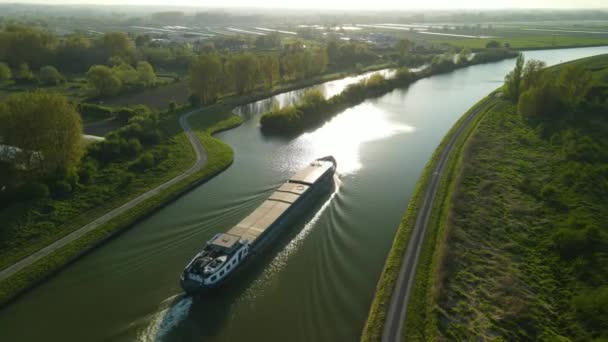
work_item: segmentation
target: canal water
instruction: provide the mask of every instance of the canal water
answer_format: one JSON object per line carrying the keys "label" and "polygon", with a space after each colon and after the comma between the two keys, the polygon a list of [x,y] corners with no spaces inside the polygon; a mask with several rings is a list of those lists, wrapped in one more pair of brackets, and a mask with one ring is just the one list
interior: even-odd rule
{"label": "canal water", "polygon": [[[291,139],[264,137],[258,127],[259,114],[272,100],[247,106],[238,110],[247,119],[242,126],[217,136],[236,150],[234,165],[214,179],[190,192],[33,290],[0,312],[0,341],[356,341],[360,335],[383,263],[408,200],[422,169],[443,136],[460,116],[484,96],[501,85],[504,76],[514,65],[513,59],[496,63],[475,66],[426,79],[348,109],[318,128]],[[339,174],[335,193],[319,202],[310,214],[283,234],[276,244],[234,278],[227,287],[203,297],[195,299],[181,295],[178,279],[184,266],[214,233],[225,231],[249,213],[288,177],[314,158],[330,154],[337,158]],[[550,64],[608,52],[608,48],[579,49],[525,52],[527,57],[541,59]],[[325,86],[326,93],[339,92],[348,82],[338,81]],[[297,92],[276,97],[280,103],[290,103]]]}

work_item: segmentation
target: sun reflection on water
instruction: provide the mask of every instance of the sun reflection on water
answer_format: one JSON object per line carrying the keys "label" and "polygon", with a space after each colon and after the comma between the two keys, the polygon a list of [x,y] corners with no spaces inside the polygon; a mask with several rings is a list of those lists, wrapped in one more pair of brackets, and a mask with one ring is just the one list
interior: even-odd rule
{"label": "sun reflection on water", "polygon": [[313,132],[304,134],[294,143],[306,152],[308,160],[327,155],[333,155],[338,162],[338,172],[342,174],[352,173],[363,167],[360,158],[360,150],[363,144],[396,135],[416,131],[413,126],[392,122],[382,110],[370,103],[365,103],[358,106],[348,109],[328,122],[324,126]]}

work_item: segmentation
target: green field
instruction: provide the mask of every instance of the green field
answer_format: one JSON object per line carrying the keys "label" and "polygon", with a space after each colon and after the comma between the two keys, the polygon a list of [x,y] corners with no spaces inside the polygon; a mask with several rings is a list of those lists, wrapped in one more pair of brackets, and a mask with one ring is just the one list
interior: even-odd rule
{"label": "green field", "polygon": [[502,45],[509,44],[511,48],[524,50],[535,49],[542,49],[568,47],[595,46],[608,45],[608,38],[583,37],[577,36],[543,36],[529,35],[522,37],[492,38],[484,39],[470,38],[464,39],[460,38],[438,39],[432,39],[431,41],[438,44],[446,44],[458,47],[467,47],[473,49],[485,48],[487,43],[491,41],[499,41]]}

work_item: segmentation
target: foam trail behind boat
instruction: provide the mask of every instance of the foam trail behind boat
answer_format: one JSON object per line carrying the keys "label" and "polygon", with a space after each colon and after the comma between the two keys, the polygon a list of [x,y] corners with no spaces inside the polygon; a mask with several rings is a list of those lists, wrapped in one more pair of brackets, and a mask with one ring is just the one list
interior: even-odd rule
{"label": "foam trail behind boat", "polygon": [[139,335],[137,340],[141,342],[153,342],[162,341],[165,336],[181,322],[188,317],[189,312],[193,302],[192,298],[180,294],[169,298],[163,302],[163,305],[169,303],[166,307],[155,313],[150,321],[150,323]]}

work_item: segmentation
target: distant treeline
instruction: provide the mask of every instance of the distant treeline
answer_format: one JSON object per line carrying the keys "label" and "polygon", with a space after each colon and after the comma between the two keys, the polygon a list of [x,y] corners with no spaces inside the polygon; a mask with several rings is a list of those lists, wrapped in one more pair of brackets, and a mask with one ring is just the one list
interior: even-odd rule
{"label": "distant treeline", "polygon": [[260,121],[262,130],[267,133],[286,135],[296,134],[310,128],[318,125],[344,109],[362,102],[366,99],[383,95],[397,88],[407,86],[417,80],[437,74],[444,73],[466,66],[516,57],[518,53],[508,50],[494,49],[471,55],[469,51],[465,50],[458,55],[445,55],[436,57],[429,67],[419,72],[411,72],[406,68],[399,69],[394,78],[386,78],[379,74],[373,75],[368,79],[349,86],[341,93],[327,100],[319,91],[310,91],[304,95],[302,101],[298,104],[281,108],[276,107],[261,117]]}

